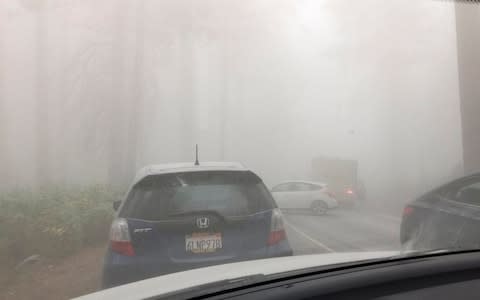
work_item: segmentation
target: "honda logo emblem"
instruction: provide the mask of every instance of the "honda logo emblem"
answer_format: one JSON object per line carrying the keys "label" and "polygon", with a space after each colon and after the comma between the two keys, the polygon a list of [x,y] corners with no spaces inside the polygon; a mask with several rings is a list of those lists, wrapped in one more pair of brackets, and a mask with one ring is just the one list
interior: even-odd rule
{"label": "honda logo emblem", "polygon": [[210,223],[210,219],[206,217],[200,217],[196,219],[196,224],[199,229],[205,229],[209,227]]}

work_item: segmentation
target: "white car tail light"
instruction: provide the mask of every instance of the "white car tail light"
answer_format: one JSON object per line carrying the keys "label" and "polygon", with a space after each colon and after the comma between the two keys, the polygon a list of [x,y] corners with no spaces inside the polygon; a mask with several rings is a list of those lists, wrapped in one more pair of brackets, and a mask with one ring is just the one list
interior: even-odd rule
{"label": "white car tail light", "polygon": [[267,244],[269,245],[273,245],[278,243],[286,239],[285,227],[284,226],[283,217],[281,211],[277,208],[272,211],[271,227],[269,236]]}
{"label": "white car tail light", "polygon": [[111,226],[110,235],[110,244],[111,250],[117,253],[128,256],[134,256],[135,254],[133,246],[131,240],[127,221],[123,218],[119,218],[114,220]]}

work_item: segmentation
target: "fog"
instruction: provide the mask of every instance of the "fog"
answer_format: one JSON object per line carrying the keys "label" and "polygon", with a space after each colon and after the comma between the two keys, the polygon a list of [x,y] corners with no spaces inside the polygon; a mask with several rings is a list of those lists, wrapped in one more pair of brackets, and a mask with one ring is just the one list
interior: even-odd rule
{"label": "fog", "polygon": [[0,183],[2,189],[50,184],[78,184],[105,183],[122,186],[129,183],[137,169],[147,164],[194,160],[194,146],[199,145],[200,161],[239,161],[259,174],[270,187],[282,180],[311,178],[312,158],[320,156],[357,160],[358,176],[365,184],[371,202],[380,205],[397,201],[405,202],[438,184],[463,173],[461,120],[459,98],[454,4],[446,1],[385,1],[304,1],[282,0],[215,1],[171,0],[156,1],[108,0],[97,1],[23,0],[0,2]]}

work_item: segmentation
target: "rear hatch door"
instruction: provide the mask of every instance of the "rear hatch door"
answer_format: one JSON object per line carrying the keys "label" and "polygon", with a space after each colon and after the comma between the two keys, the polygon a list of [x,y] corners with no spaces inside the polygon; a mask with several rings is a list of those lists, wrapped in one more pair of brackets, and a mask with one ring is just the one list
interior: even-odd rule
{"label": "rear hatch door", "polygon": [[259,178],[249,171],[203,171],[151,176],[147,177],[134,187],[121,214],[127,219],[136,255],[145,256],[178,263],[196,263],[227,260],[239,260],[253,256],[265,256],[273,206],[273,201],[269,193]]}

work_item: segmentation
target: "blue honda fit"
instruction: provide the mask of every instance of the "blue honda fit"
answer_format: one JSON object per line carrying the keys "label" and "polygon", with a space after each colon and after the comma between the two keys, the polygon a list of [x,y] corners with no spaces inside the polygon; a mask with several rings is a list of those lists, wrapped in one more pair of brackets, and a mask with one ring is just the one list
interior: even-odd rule
{"label": "blue honda fit", "polygon": [[102,286],[106,288],[169,273],[218,264],[248,260],[293,255],[285,233],[282,216],[269,192],[259,177],[252,172],[237,164],[206,163],[199,166],[190,164],[154,166],[144,169],[137,177],[126,198],[119,206],[116,218],[112,223],[109,246],[104,260],[103,279]]}

